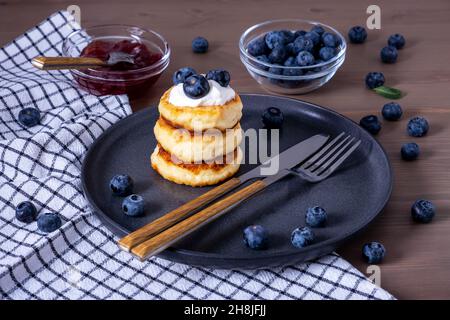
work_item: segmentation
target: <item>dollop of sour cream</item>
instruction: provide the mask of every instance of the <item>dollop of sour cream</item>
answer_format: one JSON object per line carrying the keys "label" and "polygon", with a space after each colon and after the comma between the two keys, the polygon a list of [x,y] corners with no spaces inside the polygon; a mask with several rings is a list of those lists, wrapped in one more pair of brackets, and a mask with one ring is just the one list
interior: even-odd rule
{"label": "dollop of sour cream", "polygon": [[236,94],[234,90],[230,86],[224,87],[220,86],[220,84],[213,80],[208,80],[210,88],[210,91],[204,96],[198,99],[194,99],[187,96],[184,91],[182,83],[175,85],[171,90],[169,96],[169,103],[175,106],[186,107],[211,106],[219,106],[224,105],[228,102],[234,99]]}

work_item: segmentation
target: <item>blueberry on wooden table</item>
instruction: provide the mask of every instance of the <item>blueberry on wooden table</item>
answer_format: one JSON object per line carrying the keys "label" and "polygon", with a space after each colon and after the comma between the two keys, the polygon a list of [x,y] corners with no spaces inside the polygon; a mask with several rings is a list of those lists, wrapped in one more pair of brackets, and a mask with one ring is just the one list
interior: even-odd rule
{"label": "blueberry on wooden table", "polygon": [[403,113],[401,106],[398,103],[394,102],[389,102],[384,105],[382,109],[382,114],[384,119],[390,121],[396,121],[400,119]]}
{"label": "blueberry on wooden table", "polygon": [[399,34],[392,34],[388,39],[388,45],[391,46],[395,47],[397,49],[402,49],[405,45],[406,42],[404,36],[403,36]]}
{"label": "blueberry on wooden table", "polygon": [[385,48],[384,46],[380,52],[380,57],[383,63],[395,63],[397,60],[398,56],[398,52],[396,48],[392,46],[386,46]]}
{"label": "blueberry on wooden table", "polygon": [[407,144],[403,144],[401,148],[401,156],[403,160],[410,161],[417,159],[420,153],[420,149],[418,144],[414,143],[405,143]]}
{"label": "blueberry on wooden table", "polygon": [[206,38],[202,37],[197,37],[192,40],[192,49],[194,53],[205,53],[208,51],[209,45],[209,44]]}
{"label": "blueberry on wooden table", "polygon": [[189,77],[198,73],[192,68],[190,67],[184,67],[174,72],[172,79],[173,80],[173,84],[176,85],[180,83],[184,83],[185,80]]}
{"label": "blueberry on wooden table", "polygon": [[314,240],[315,239],[315,235],[313,231],[308,227],[301,227],[303,228],[298,228],[294,229],[291,235],[291,241],[292,245],[298,248],[302,248],[307,246],[311,244]]}
{"label": "blueberry on wooden table", "polygon": [[427,120],[423,117],[418,116],[411,119],[409,121],[407,125],[407,131],[410,136],[417,137],[421,137],[425,135],[426,135],[429,130],[429,124]]}
{"label": "blueberry on wooden table", "polygon": [[360,26],[353,26],[348,32],[348,37],[351,43],[358,44],[364,43],[367,37],[367,33],[364,27]]}
{"label": "blueberry on wooden table", "polygon": [[34,221],[36,219],[37,215],[37,210],[35,206],[29,201],[25,201],[23,202],[22,202],[16,207],[15,212],[16,219],[24,223],[30,223]]}
{"label": "blueberry on wooden table", "polygon": [[37,221],[37,225],[39,230],[43,232],[48,233],[52,232],[60,228],[62,224],[61,218],[58,214],[50,212],[46,213],[44,213],[39,215]]}
{"label": "blueberry on wooden table", "polygon": [[243,232],[243,236],[245,245],[250,248],[256,250],[266,249],[268,245],[268,234],[264,227],[260,225],[251,225],[247,227],[246,227]]}
{"label": "blueberry on wooden table", "polygon": [[411,208],[411,214],[414,221],[422,223],[427,223],[431,222],[436,213],[436,209],[434,205],[431,201],[425,200],[417,200],[413,205]]}
{"label": "blueberry on wooden table", "polygon": [[377,242],[372,242],[368,243],[363,246],[362,253],[363,257],[367,263],[372,264],[377,264],[381,262],[385,256],[386,252],[385,248],[381,243]]}
{"label": "blueberry on wooden table", "polygon": [[379,72],[369,72],[366,76],[365,81],[366,85],[369,89],[373,89],[381,86],[384,85],[385,81],[385,77],[384,77],[383,73]]}
{"label": "blueberry on wooden table", "polygon": [[122,174],[120,174],[113,177],[110,182],[110,188],[113,194],[119,196],[127,196],[132,193],[134,183],[132,178],[130,176]]}

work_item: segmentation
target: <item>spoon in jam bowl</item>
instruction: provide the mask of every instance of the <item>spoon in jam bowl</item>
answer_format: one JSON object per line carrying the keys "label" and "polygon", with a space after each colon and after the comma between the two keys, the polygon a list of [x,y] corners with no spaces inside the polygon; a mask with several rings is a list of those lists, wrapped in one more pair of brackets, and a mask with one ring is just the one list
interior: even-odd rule
{"label": "spoon in jam bowl", "polygon": [[49,57],[39,56],[32,59],[31,64],[40,70],[52,70],[75,69],[83,69],[101,67],[108,67],[121,70],[125,70],[133,66],[135,63],[133,55],[118,51],[114,51],[109,53],[107,60],[105,61],[98,58],[88,57]]}

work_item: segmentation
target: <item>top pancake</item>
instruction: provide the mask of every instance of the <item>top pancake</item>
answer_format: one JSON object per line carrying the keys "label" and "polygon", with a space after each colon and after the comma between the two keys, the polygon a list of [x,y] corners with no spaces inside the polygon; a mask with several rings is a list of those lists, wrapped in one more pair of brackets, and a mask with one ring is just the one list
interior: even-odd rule
{"label": "top pancake", "polygon": [[242,116],[242,110],[243,106],[240,98],[238,94],[236,94],[234,99],[221,106],[200,106],[196,107],[182,106],[176,106],[168,102],[171,88],[162,95],[158,108],[161,116],[175,126],[187,129],[192,131],[197,130],[217,129],[222,130],[230,129],[236,126]]}

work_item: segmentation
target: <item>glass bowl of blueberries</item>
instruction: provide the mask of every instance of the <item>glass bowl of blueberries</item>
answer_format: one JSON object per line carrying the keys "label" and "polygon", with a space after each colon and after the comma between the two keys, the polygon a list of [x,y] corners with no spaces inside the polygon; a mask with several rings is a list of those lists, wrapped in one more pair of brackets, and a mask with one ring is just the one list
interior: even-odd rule
{"label": "glass bowl of blueberries", "polygon": [[267,90],[284,94],[303,94],[319,88],[330,80],[345,60],[346,46],[345,38],[335,29],[322,23],[298,19],[283,19],[263,22],[251,27],[244,32],[239,40],[240,56],[241,60],[252,77]]}

